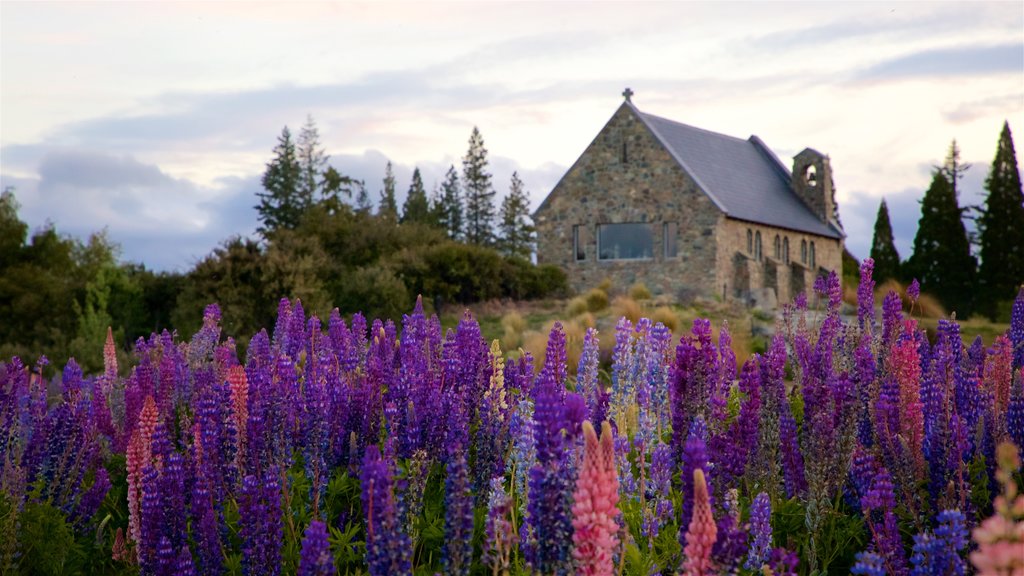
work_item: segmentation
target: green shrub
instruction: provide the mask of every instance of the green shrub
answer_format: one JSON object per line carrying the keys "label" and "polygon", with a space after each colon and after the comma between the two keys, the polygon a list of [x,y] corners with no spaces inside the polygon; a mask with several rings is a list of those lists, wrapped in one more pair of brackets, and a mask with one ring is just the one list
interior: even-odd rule
{"label": "green shrub", "polygon": [[597,312],[606,309],[609,305],[609,298],[607,292],[599,288],[595,288],[588,291],[584,296],[584,298],[587,304],[587,309],[592,312]]}
{"label": "green shrub", "polygon": [[633,300],[640,301],[652,299],[652,295],[649,289],[641,282],[637,282],[629,289],[629,295]]}

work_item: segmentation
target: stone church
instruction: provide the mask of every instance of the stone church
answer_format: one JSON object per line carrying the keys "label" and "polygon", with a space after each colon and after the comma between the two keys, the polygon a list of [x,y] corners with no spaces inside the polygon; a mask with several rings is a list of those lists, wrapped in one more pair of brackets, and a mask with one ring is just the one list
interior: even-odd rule
{"label": "stone church", "polygon": [[784,302],[812,287],[814,278],[831,270],[841,271],[844,233],[838,218],[829,157],[808,147],[794,157],[791,171],[756,135],[743,140],[641,112],[631,101],[632,91],[626,89],[624,102],[535,212],[538,263],[556,264],[566,270],[571,286],[581,292],[609,278],[620,288],[642,281],[653,293],[678,298],[699,295],[765,303],[773,299]]}

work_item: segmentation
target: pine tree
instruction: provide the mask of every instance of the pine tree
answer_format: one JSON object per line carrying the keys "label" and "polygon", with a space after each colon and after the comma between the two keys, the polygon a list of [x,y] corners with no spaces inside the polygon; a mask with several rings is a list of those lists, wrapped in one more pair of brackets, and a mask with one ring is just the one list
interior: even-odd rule
{"label": "pine tree", "polygon": [[921,216],[914,242],[913,254],[906,265],[907,273],[918,278],[924,291],[934,294],[947,309],[956,312],[962,318],[968,318],[972,310],[973,289],[976,267],[976,260],[971,254],[966,231],[962,219],[963,210],[959,207],[953,187],[944,170],[935,170],[932,182],[921,203]]}
{"label": "pine tree", "polygon": [[463,208],[460,187],[459,176],[454,166],[450,166],[436,196],[434,209],[438,223],[448,234],[449,238],[456,239],[461,238],[463,230]]}
{"label": "pine tree", "polygon": [[385,176],[383,182],[384,187],[381,193],[381,198],[378,210],[378,216],[390,222],[398,222],[398,212],[395,191],[396,182],[393,172],[392,164],[389,160],[386,165]]}
{"label": "pine tree", "polygon": [[979,231],[981,264],[979,271],[979,285],[985,314],[994,317],[998,301],[1013,299],[1018,287],[1024,280],[1024,194],[1009,125],[1005,122],[999,140],[995,158],[985,184],[988,193],[983,210],[977,222]]}
{"label": "pine tree", "polygon": [[402,223],[411,222],[416,222],[426,224],[430,224],[432,219],[428,200],[419,169],[418,167],[414,169],[409,190],[405,201],[403,205],[403,211],[401,221]]}
{"label": "pine tree", "polygon": [[471,244],[488,246],[493,245],[494,239],[492,224],[495,213],[494,198],[495,192],[491,184],[491,175],[487,170],[488,166],[487,153],[482,137],[477,127],[474,127],[469,140],[469,148],[463,160],[463,187],[465,195],[465,238]]}
{"label": "pine tree", "polygon": [[296,154],[300,172],[297,188],[297,192],[301,203],[308,207],[318,200],[317,196],[321,189],[324,181],[323,176],[329,159],[321,144],[318,130],[312,116],[307,116],[306,124],[301,128],[296,147]]}
{"label": "pine tree", "polygon": [[369,214],[372,209],[372,204],[366,187],[360,182],[358,185],[358,192],[355,201],[356,204],[355,211],[360,214]]}
{"label": "pine tree", "polygon": [[876,219],[870,256],[874,261],[874,268],[873,277],[877,283],[881,283],[888,279],[898,277],[900,260],[898,252],[894,244],[894,238],[886,202],[882,198]]}
{"label": "pine tree", "polygon": [[500,245],[503,252],[507,255],[530,259],[533,244],[534,228],[529,222],[529,197],[518,174],[514,172],[512,176],[509,193],[503,200],[500,211],[500,222],[499,227],[501,232]]}
{"label": "pine tree", "polygon": [[295,145],[292,140],[290,130],[285,125],[274,149],[274,159],[267,164],[261,182],[265,192],[256,193],[260,203],[256,206],[259,220],[258,232],[265,238],[277,229],[293,229],[297,227],[305,210],[309,206],[304,204],[299,192],[301,173],[300,165],[297,158]]}

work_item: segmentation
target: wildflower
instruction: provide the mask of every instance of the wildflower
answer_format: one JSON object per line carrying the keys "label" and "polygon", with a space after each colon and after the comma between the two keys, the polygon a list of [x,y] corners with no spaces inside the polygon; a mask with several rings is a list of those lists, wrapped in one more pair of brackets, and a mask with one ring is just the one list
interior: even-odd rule
{"label": "wildflower", "polygon": [[768,559],[770,552],[772,533],[770,522],[771,514],[771,504],[767,494],[761,491],[755,498],[751,505],[750,518],[752,539],[747,560],[744,567],[750,570],[758,570]]}
{"label": "wildflower", "polygon": [[488,509],[485,524],[485,533],[483,557],[485,563],[497,573],[502,573],[510,568],[511,554],[514,545],[516,535],[510,520],[513,513],[512,506],[512,500],[506,492],[504,488],[503,478],[499,476],[491,479],[488,503]]}
{"label": "wildflower", "polygon": [[618,484],[615,466],[614,443],[610,425],[607,421],[602,424],[600,441],[590,422],[584,422],[583,431],[585,442],[584,459],[578,476],[573,507],[573,556],[576,561],[577,573],[598,576],[611,576],[614,571],[614,555],[618,544],[617,533],[619,528],[615,518],[619,515],[618,504]]}
{"label": "wildflower", "polygon": [[143,485],[142,481],[144,468],[149,464],[152,457],[151,447],[153,433],[156,427],[158,415],[155,403],[152,396],[147,396],[130,440],[126,456],[126,462],[128,494],[129,526],[128,535],[131,541],[139,543],[141,538],[141,505],[143,497]]}
{"label": "wildflower", "polygon": [[390,462],[381,458],[381,453],[376,445],[367,446],[361,472],[362,507],[366,525],[366,559],[370,574],[374,576],[384,576],[411,573],[411,557],[412,543],[402,529],[402,521],[398,513],[393,488],[394,481]]}
{"label": "wildflower", "polygon": [[908,297],[915,303],[916,303],[920,296],[920,285],[917,279],[915,277],[908,287],[906,291]]}
{"label": "wildflower", "polygon": [[238,502],[239,514],[245,521],[240,523],[239,535],[243,543],[243,553],[242,562],[244,573],[251,575],[275,575],[280,572],[281,556],[281,544],[283,540],[283,532],[281,512],[281,490],[276,469],[271,468],[261,477],[250,475],[244,478]]}
{"label": "wildflower", "polygon": [[300,559],[297,576],[329,576],[335,574],[334,559],[330,549],[326,527],[322,521],[315,519],[310,522],[305,531],[300,555]]}
{"label": "wildflower", "polygon": [[685,559],[683,569],[684,573],[691,576],[710,576],[716,573],[711,557],[713,547],[717,538],[717,527],[712,514],[710,499],[703,470],[698,468],[693,470],[694,498],[693,514],[685,538]]}
{"label": "wildflower", "polygon": [[1014,575],[1024,573],[1024,557],[1019,553],[1024,546],[1024,494],[1018,494],[1016,482],[1012,475],[1022,466],[1018,447],[1009,442],[1003,442],[997,449],[997,457],[998,469],[995,475],[1003,488],[1002,493],[996,497],[994,504],[994,513],[973,530],[972,537],[978,549],[970,554],[970,559],[980,576],[1009,574]]}
{"label": "wildflower", "polygon": [[861,330],[871,329],[874,323],[875,318],[874,303],[874,289],[875,283],[872,278],[872,274],[874,266],[874,261],[870,257],[863,260],[860,269],[860,279],[857,292],[858,312],[858,321]]}

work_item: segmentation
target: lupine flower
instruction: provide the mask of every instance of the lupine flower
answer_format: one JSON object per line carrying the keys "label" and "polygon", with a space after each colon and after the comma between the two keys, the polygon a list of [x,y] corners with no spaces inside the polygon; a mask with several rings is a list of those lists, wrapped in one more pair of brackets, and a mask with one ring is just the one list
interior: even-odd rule
{"label": "lupine flower", "polygon": [[228,374],[228,382],[231,400],[231,414],[235,425],[236,433],[238,458],[242,458],[245,451],[246,426],[248,419],[248,383],[244,367],[237,365],[230,368]]}
{"label": "lupine flower", "polygon": [[362,466],[361,483],[362,497],[362,507],[366,525],[366,559],[370,574],[374,576],[386,576],[411,573],[411,558],[412,544],[407,534],[402,530],[403,523],[399,516],[393,489],[393,476],[390,463],[382,458],[379,450],[375,444],[367,447]]}
{"label": "lupine flower", "polygon": [[326,527],[322,521],[314,518],[307,527],[303,539],[297,576],[330,576],[336,573],[333,556],[330,549]]}
{"label": "lupine flower", "polygon": [[[690,517],[695,504],[694,499],[695,489],[691,483],[694,470],[701,469],[706,478],[709,469],[706,443],[707,429],[703,419],[698,415],[693,421],[689,429],[689,433],[684,448],[680,464],[681,472],[683,497],[681,509],[681,514],[684,519]],[[705,487],[706,491],[710,492],[709,488]]]}
{"label": "lupine flower", "polygon": [[442,551],[442,563],[446,574],[468,575],[472,564],[473,548],[472,544],[473,530],[473,495],[471,490],[465,452],[461,445],[455,444],[449,451],[447,458],[445,488],[445,539]]}
{"label": "lupine flower", "polygon": [[995,498],[993,515],[985,520],[973,530],[972,537],[978,549],[970,554],[970,560],[981,576],[1010,574],[1014,576],[1024,573],[1024,557],[1019,553],[1024,545],[1024,494],[1017,494],[1017,484],[1012,475],[1021,468],[1021,460],[1018,447],[1009,442],[1003,442],[997,449],[998,469],[996,475],[1003,488],[1002,493]]}
{"label": "lupine flower", "polygon": [[589,417],[593,421],[598,408],[598,404],[601,391],[598,379],[599,363],[599,346],[598,333],[595,328],[588,328],[584,337],[582,351],[579,361],[577,374],[576,389],[583,396],[587,404]]}
{"label": "lupine flower", "polygon": [[187,545],[188,544],[182,546],[176,558],[173,573],[176,576],[196,576],[191,554]]}
{"label": "lupine flower", "polygon": [[128,535],[132,541],[139,543],[141,536],[141,506],[143,495],[143,488],[142,479],[145,466],[150,463],[152,456],[151,452],[152,436],[156,426],[158,417],[155,403],[152,396],[147,396],[137,422],[128,447],[126,458],[128,493],[129,527]]}
{"label": "lupine flower", "polygon": [[483,556],[484,563],[488,565],[496,573],[501,573],[509,569],[512,551],[515,544],[516,535],[513,529],[511,518],[513,513],[512,500],[506,492],[504,488],[503,478],[499,476],[492,479],[489,492],[487,515],[485,522],[485,534]]}
{"label": "lupine flower", "polygon": [[860,268],[860,277],[857,294],[858,310],[858,320],[861,330],[870,329],[873,325],[875,319],[874,304],[874,289],[875,283],[872,278],[874,263],[872,258],[867,258],[862,261]]}
{"label": "lupine flower", "polygon": [[281,544],[283,540],[283,531],[281,513],[281,490],[276,469],[270,468],[261,478],[253,475],[244,478],[238,504],[240,517],[246,520],[241,523],[239,534],[243,542],[243,552],[242,563],[244,572],[249,575],[275,575],[280,573],[281,563]]}
{"label": "lupine flower", "polygon": [[1024,368],[1024,287],[1018,293],[1011,310],[1011,320],[1009,332],[1009,338],[1012,344],[1014,352],[1014,358],[1013,365],[1015,369]]}
{"label": "lupine flower", "polygon": [[767,494],[761,491],[755,498],[751,505],[750,518],[751,526],[750,530],[752,538],[748,555],[744,567],[750,570],[758,570],[765,564],[770,553],[772,534],[770,522],[771,516],[771,504]]}
{"label": "lupine flower", "polygon": [[991,354],[984,359],[984,378],[985,386],[993,393],[994,409],[997,415],[1003,413],[1008,409],[1013,371],[1013,356],[1012,343],[1006,336],[1002,335],[996,338]]}
{"label": "lupine flower", "polygon": [[878,554],[873,552],[861,552],[856,555],[856,562],[851,571],[854,574],[865,576],[887,576],[886,564],[882,557]]}
{"label": "lupine flower", "polygon": [[967,531],[964,523],[965,519],[961,512],[954,510],[949,510],[941,512],[937,519],[939,524],[934,533],[925,532],[914,536],[913,554],[911,558],[911,576],[944,576],[949,575],[964,576],[966,568],[961,552],[967,545]]}
{"label": "lupine flower", "polygon": [[906,291],[907,295],[910,299],[916,303],[920,296],[920,285],[917,279],[915,277],[908,287]]}
{"label": "lupine flower", "polygon": [[600,441],[589,421],[583,423],[583,432],[585,441],[584,460],[579,472],[574,499],[572,524],[574,529],[573,538],[574,546],[573,555],[579,575],[610,576],[614,573],[614,556],[618,543],[617,535],[619,527],[616,521],[619,511],[617,507],[618,497],[618,484],[615,466],[615,453],[611,427],[607,421],[602,424],[602,431]]}
{"label": "lupine flower", "polygon": [[685,536],[685,559],[683,569],[687,575],[698,576],[711,576],[717,572],[711,558],[712,550],[717,538],[717,527],[712,514],[710,499],[703,470],[698,468],[693,470],[694,502],[692,518]]}

